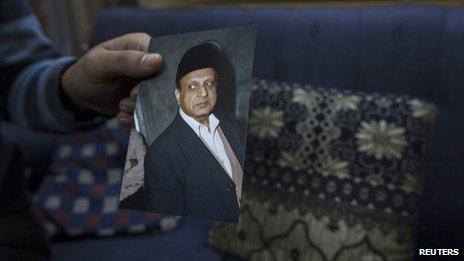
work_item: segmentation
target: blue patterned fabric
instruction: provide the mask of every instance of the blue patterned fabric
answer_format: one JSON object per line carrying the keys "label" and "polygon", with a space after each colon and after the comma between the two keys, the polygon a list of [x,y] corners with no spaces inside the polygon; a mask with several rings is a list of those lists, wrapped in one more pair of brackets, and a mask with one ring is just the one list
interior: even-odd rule
{"label": "blue patterned fabric", "polygon": [[81,133],[68,137],[61,138],[53,156],[50,172],[45,178],[35,196],[37,204],[41,207],[50,222],[49,226],[54,237],[59,239],[71,236],[110,236],[119,234],[151,232],[157,231],[161,217],[157,214],[118,209],[118,200],[121,184],[122,174],[129,134],[128,128],[119,125],[116,121],[112,120],[94,132]]}

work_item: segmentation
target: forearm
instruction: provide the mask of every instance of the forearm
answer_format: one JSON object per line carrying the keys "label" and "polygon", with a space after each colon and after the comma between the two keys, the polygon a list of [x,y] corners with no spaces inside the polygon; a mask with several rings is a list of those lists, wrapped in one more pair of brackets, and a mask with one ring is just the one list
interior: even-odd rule
{"label": "forearm", "polygon": [[16,6],[16,8],[22,8],[26,10],[18,14],[19,17],[12,17],[7,21],[2,21],[0,28],[0,38],[2,42],[0,48],[0,60],[3,103],[1,110],[5,112],[7,119],[29,128],[42,130],[66,132],[93,125],[93,122],[80,123],[76,116],[76,111],[66,102],[66,98],[61,90],[61,77],[63,73],[76,59],[72,57],[61,57],[53,48],[50,42],[41,32],[38,21],[28,10],[26,6]]}
{"label": "forearm", "polygon": [[6,114],[7,120],[11,120],[30,128],[65,132],[98,126],[105,119],[96,117],[101,114],[110,117],[117,115],[121,122],[130,123],[133,114],[134,104],[131,94],[137,84],[143,79],[152,75],[158,71],[162,64],[162,57],[158,54],[148,52],[149,43],[151,38],[147,33],[131,33],[112,39],[94,47],[73,64],[74,58],[61,57],[53,48],[50,42],[42,33],[38,22],[28,9],[24,0],[1,0],[0,8],[0,114]]}

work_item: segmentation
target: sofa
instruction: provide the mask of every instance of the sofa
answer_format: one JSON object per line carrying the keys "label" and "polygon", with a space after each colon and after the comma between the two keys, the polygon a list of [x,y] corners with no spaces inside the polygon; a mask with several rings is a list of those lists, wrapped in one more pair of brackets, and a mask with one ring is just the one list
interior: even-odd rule
{"label": "sofa", "polygon": [[[436,126],[435,138],[429,159],[426,163],[423,196],[420,201],[420,211],[417,225],[416,248],[459,248],[464,242],[461,232],[464,228],[464,193],[461,187],[464,183],[464,138],[460,135],[464,130],[464,73],[464,22],[464,7],[446,8],[433,5],[388,5],[355,8],[239,8],[173,9],[116,9],[104,11],[97,20],[93,37],[94,45],[116,36],[132,32],[144,32],[155,36],[249,24],[258,24],[254,73],[255,78],[371,93],[390,94],[404,94],[426,99],[436,105],[439,111]],[[212,249],[206,243],[206,236],[213,222],[185,217],[176,231],[161,235],[136,235],[99,239],[76,240],[57,242],[52,246],[55,260],[128,260],[148,260],[156,256],[158,260],[181,260],[189,258],[196,260],[224,260],[224,254]]]}

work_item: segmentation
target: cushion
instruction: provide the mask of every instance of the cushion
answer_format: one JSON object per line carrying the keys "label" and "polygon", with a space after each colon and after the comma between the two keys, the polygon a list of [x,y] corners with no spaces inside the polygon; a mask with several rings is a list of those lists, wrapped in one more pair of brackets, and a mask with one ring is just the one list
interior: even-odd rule
{"label": "cushion", "polygon": [[414,222],[418,210],[417,206],[421,191],[427,152],[433,140],[436,109],[434,105],[420,99],[403,95],[386,95],[325,88],[316,88],[306,85],[271,82],[261,80],[254,83],[251,101],[243,199],[240,219],[237,224],[217,222],[210,231],[208,241],[214,247],[233,255],[254,260],[408,260],[414,257]]}
{"label": "cushion", "polygon": [[[155,232],[160,232],[160,225],[173,222],[167,220],[172,218],[152,213],[118,209],[118,200],[121,184],[123,166],[125,159],[129,135],[129,128],[119,125],[116,120],[112,120],[93,132],[81,133],[60,138],[57,146],[52,157],[52,164],[49,173],[44,180],[35,196],[36,201],[48,218],[48,227],[54,239],[60,240],[72,237],[103,237],[124,234]],[[172,229],[172,224],[168,224],[169,229]]]}

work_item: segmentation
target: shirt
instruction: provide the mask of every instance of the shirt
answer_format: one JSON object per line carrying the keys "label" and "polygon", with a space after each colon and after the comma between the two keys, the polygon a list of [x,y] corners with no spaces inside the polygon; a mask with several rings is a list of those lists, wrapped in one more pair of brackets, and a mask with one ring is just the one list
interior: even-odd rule
{"label": "shirt", "polygon": [[195,119],[189,116],[181,109],[179,109],[179,113],[182,118],[193,130],[203,141],[220,161],[220,162],[225,169],[227,174],[232,178],[232,169],[230,160],[227,156],[224,145],[221,140],[219,134],[219,126],[220,120],[213,114],[209,114],[209,128],[206,126],[200,123]]}
{"label": "shirt", "polygon": [[[0,120],[10,121],[29,129],[66,132],[97,126],[94,121],[88,122],[79,122],[74,113],[67,105],[60,87],[60,80],[62,73],[77,59],[73,57],[60,55],[53,47],[51,42],[42,32],[38,21],[31,11],[25,0],[0,0]],[[4,204],[24,193],[22,181],[23,167],[21,162],[15,162],[20,156],[17,147],[0,137],[0,211]],[[0,130],[2,125],[0,121]]]}

